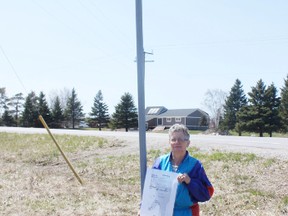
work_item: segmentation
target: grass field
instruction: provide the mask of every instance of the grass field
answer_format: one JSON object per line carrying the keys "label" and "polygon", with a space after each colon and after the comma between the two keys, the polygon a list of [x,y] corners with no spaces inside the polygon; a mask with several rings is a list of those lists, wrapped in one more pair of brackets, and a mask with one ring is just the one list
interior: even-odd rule
{"label": "grass field", "polygon": [[[140,199],[140,185],[139,152],[129,152],[118,155],[119,149],[125,149],[126,145],[125,140],[106,139],[95,137],[59,135],[55,136],[60,145],[84,183],[83,186],[79,183],[65,162],[52,140],[48,135],[0,133],[0,177],[0,215],[97,215],[102,216],[107,215],[137,215]],[[215,194],[210,201],[201,205],[201,215],[265,215],[288,215],[288,160],[284,161],[276,158],[262,158],[253,154],[231,153],[216,151],[204,153],[195,148],[188,149],[192,155],[201,160],[212,183],[215,188]],[[149,149],[147,157],[149,167],[157,156],[169,151],[169,149],[162,150],[158,149]]]}

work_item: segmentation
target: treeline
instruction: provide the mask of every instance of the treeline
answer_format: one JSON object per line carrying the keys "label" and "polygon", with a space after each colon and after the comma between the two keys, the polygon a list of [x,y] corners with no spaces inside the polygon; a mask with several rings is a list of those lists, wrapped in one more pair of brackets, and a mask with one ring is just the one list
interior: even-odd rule
{"label": "treeline", "polygon": [[71,92],[63,95],[57,95],[53,98],[51,106],[49,106],[44,93],[42,92],[38,95],[33,91],[28,94],[26,98],[24,98],[22,92],[10,98],[6,97],[6,88],[0,88],[0,125],[3,126],[39,127],[43,127],[43,126],[39,119],[39,114],[43,117],[45,121],[50,128],[76,128],[81,127],[88,123],[89,127],[98,128],[109,127],[113,129],[120,128],[125,128],[126,132],[130,128],[134,128],[138,126],[138,116],[132,95],[128,93],[124,93],[119,102],[115,107],[115,112],[110,116],[108,112],[108,107],[103,98],[101,90],[99,90],[94,98],[94,102],[88,117],[85,118],[85,114],[83,112],[83,107],[77,96],[76,90],[73,88]]}
{"label": "treeline", "polygon": [[264,133],[268,133],[271,138],[273,132],[288,133],[288,74],[287,77],[284,81],[284,85],[281,89],[279,97],[277,89],[273,83],[267,87],[261,78],[257,83],[255,87],[252,87],[250,92],[248,94],[248,98],[244,93],[240,79],[236,79],[235,83],[226,99],[223,107],[224,113],[221,115],[219,123],[219,130],[228,132],[232,130],[236,131],[241,136],[242,132],[250,132],[259,134],[261,138]]}
{"label": "treeline", "polygon": [[[49,107],[44,92],[37,95],[32,91],[25,99],[22,93],[17,94],[10,98],[6,97],[5,88],[0,88],[0,125],[9,126],[34,127],[43,127],[38,118],[41,114],[50,128],[76,128],[88,124],[89,127],[98,128],[108,127],[112,129],[123,128],[127,131],[131,128],[138,128],[138,116],[132,95],[129,93],[124,93],[119,102],[115,107],[115,112],[110,116],[108,112],[108,107],[103,98],[101,90],[99,90],[94,98],[94,103],[87,118],[83,112],[83,108],[74,88],[66,94],[59,95],[55,95]],[[236,131],[241,136],[243,132],[258,133],[261,138],[267,132],[271,137],[274,132],[288,133],[288,74],[278,96],[278,91],[273,83],[267,87],[261,78],[246,96],[241,82],[238,78],[232,87],[230,92],[224,96],[222,91],[209,93],[210,97],[206,98],[206,107],[212,107],[212,113],[210,126],[215,128],[222,133],[229,134],[230,131]]]}

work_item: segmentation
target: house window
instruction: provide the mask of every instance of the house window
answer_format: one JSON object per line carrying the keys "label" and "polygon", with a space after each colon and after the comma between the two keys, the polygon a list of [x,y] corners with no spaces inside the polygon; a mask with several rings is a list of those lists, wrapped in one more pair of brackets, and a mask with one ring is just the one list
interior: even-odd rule
{"label": "house window", "polygon": [[167,122],[171,122],[173,120],[169,117],[167,117],[166,120]]}
{"label": "house window", "polygon": [[181,122],[181,118],[179,117],[175,117],[175,122]]}

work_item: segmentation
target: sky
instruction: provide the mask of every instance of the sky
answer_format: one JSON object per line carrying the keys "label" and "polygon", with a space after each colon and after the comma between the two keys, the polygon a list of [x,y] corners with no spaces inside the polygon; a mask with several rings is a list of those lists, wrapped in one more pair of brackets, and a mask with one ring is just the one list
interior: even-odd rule
{"label": "sky", "polygon": [[[204,1],[186,0],[173,1],[169,0],[142,0],[143,42],[145,52],[154,54],[146,54],[145,73],[145,106],[164,106],[169,109],[196,108],[206,109],[204,105],[205,93],[209,90],[222,90],[228,94],[237,79],[241,81],[246,95],[261,78],[267,86],[274,83],[279,93],[288,74],[288,0],[243,0],[239,1],[223,0],[208,0]],[[105,103],[109,106],[109,113],[113,113],[122,96],[127,92],[132,94],[136,107],[138,106],[137,66],[136,60],[136,16],[134,0],[60,0],[14,0],[8,1],[0,0],[0,87],[5,87],[7,96],[11,97],[20,92],[27,96],[32,90],[37,94],[43,91],[49,104],[55,94],[74,88],[86,114],[90,113],[96,93],[101,89]]]}

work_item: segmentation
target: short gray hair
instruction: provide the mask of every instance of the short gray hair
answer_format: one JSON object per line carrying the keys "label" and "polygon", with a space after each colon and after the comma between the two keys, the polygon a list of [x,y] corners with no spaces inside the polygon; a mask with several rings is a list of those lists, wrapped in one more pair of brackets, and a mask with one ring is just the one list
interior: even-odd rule
{"label": "short gray hair", "polygon": [[190,138],[189,130],[185,125],[181,124],[176,124],[172,125],[169,129],[169,138],[171,137],[172,133],[177,132],[182,132],[184,134],[185,138],[185,139],[189,140]]}

